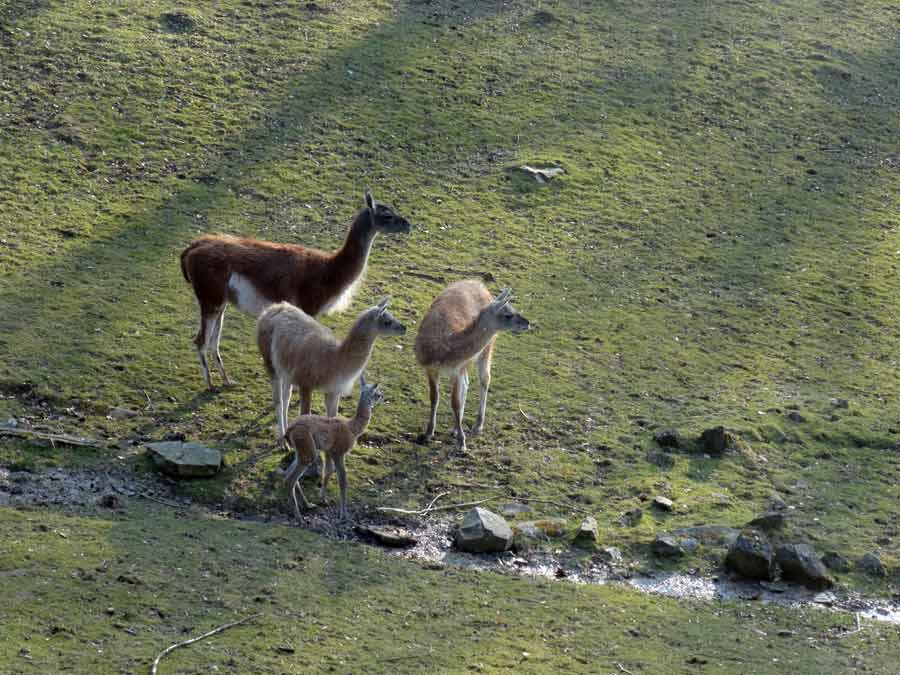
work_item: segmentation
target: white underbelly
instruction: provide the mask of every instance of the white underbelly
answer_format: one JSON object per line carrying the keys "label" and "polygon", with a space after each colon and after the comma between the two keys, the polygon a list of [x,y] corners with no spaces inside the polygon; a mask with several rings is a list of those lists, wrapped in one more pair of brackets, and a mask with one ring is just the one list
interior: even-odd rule
{"label": "white underbelly", "polygon": [[340,313],[346,310],[350,305],[354,297],[364,278],[365,270],[335,298],[327,303],[323,308],[320,313],[324,315],[335,313]]}
{"label": "white underbelly", "polygon": [[228,280],[228,286],[232,300],[237,308],[244,312],[253,316],[258,317],[272,302],[258,291],[257,289],[249,279],[237,273],[233,273]]}
{"label": "white underbelly", "polygon": [[359,378],[361,371],[359,371],[351,375],[344,379],[337,380],[334,385],[332,391],[339,393],[343,397],[349,396],[352,392],[354,386]]}

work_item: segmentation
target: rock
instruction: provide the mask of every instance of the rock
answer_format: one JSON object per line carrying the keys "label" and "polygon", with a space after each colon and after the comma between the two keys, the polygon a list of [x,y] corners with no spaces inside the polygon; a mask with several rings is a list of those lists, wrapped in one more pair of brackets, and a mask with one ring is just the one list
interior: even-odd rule
{"label": "rock", "polygon": [[723,426],[718,426],[703,431],[699,439],[700,445],[704,451],[714,456],[719,456],[723,454],[727,448],[731,445],[732,439]]}
{"label": "rock", "polygon": [[527,165],[522,165],[513,169],[513,171],[520,174],[528,177],[540,184],[546,184],[554,178],[565,173],[564,169],[560,167],[550,167],[538,168]]}
{"label": "rock", "polygon": [[646,456],[647,461],[663,469],[671,469],[675,464],[675,459],[668,453],[656,450],[649,450]]}
{"label": "rock", "polygon": [[662,510],[671,512],[673,509],[673,501],[670,499],[663,496],[658,495],[653,498],[652,505]]}
{"label": "rock", "polygon": [[173,441],[164,441],[146,444],[151,457],[159,468],[165,473],[177,478],[188,477],[206,477],[215,475],[222,467],[222,455],[218,450],[212,449],[198,443]]}
{"label": "rock", "polygon": [[611,564],[616,564],[621,563],[623,559],[622,554],[619,548],[610,546],[607,546],[600,549],[600,550],[595,557],[604,562]]}
{"label": "rock", "polygon": [[836,596],[833,592],[829,591],[825,591],[817,594],[813,597],[813,602],[819,604],[830,606],[834,605],[837,600]]}
{"label": "rock", "polygon": [[752,529],[744,529],[730,546],[725,561],[725,567],[747,578],[756,579],[773,580],[776,569],[774,555],[772,548],[767,538],[762,532]]}
{"label": "rock", "polygon": [[524,514],[532,512],[532,508],[526,504],[515,502],[507,503],[500,506],[501,515],[508,517],[513,517],[517,515]]}
{"label": "rock", "polygon": [[833,586],[833,581],[829,576],[826,568],[811,547],[805,544],[785,544],[778,547],[776,554],[777,561],[782,571],[783,578],[800,583],[813,590],[824,590]]}
{"label": "rock", "polygon": [[658,535],[651,545],[651,548],[654,554],[660,557],[669,558],[681,557],[685,555],[685,550],[677,539],[670,535]]}
{"label": "rock", "polygon": [[455,539],[456,546],[462,550],[475,553],[500,552],[507,550],[512,545],[513,533],[506,521],[499,515],[480,507],[476,507],[467,513],[461,526],[457,529]]}
{"label": "rock", "polygon": [[137,411],[122,407],[113,407],[108,414],[109,417],[113,419],[123,419],[136,417],[141,414]]}
{"label": "rock", "polygon": [[787,503],[784,500],[778,493],[774,492],[769,496],[769,511],[777,511],[786,510],[788,507]]}
{"label": "rock", "polygon": [[592,516],[587,516],[581,523],[577,532],[573,540],[573,544],[577,546],[590,548],[596,544],[599,538],[598,525],[596,519]]}
{"label": "rock", "polygon": [[700,546],[700,542],[696,539],[691,537],[685,538],[679,538],[679,543],[686,553],[691,554],[695,552]]}
{"label": "rock", "polygon": [[677,430],[662,430],[654,435],[654,439],[659,446],[665,448],[681,448],[681,437]]}
{"label": "rock", "polygon": [[871,552],[864,555],[857,563],[857,567],[862,571],[871,576],[886,577],[887,573],[886,569],[877,554]]}
{"label": "rock", "polygon": [[170,13],[165,13],[160,16],[160,22],[165,30],[176,33],[189,32],[195,30],[195,22],[193,18],[184,12],[172,12]]}
{"label": "rock", "polygon": [[828,551],[821,558],[822,563],[828,568],[836,572],[845,573],[850,571],[850,563],[845,557],[838,553],[833,551]]}
{"label": "rock", "polygon": [[641,508],[635,508],[624,513],[621,517],[619,522],[624,526],[634,526],[642,519],[643,511]]}
{"label": "rock", "polygon": [[746,526],[759,529],[767,533],[783,530],[786,519],[785,514],[779,511],[769,511],[751,520]]}
{"label": "rock", "polygon": [[103,507],[113,509],[120,509],[122,506],[122,500],[115,494],[111,493],[107,493],[98,498],[97,504]]}
{"label": "rock", "polygon": [[562,518],[552,518],[539,520],[516,523],[512,526],[514,537],[513,548],[519,551],[527,550],[548,543],[550,539],[564,536],[569,528],[566,520]]}
{"label": "rock", "polygon": [[354,528],[360,535],[371,537],[383,545],[394,548],[402,548],[415,545],[418,541],[407,531],[399,528],[372,526],[358,525]]}
{"label": "rock", "polygon": [[802,414],[797,411],[792,411],[787,414],[787,418],[793,422],[798,423],[802,423],[806,421],[806,418]]}
{"label": "rock", "polygon": [[837,398],[831,398],[830,401],[833,407],[839,409],[849,409],[850,405],[849,401],[847,399]]}
{"label": "rock", "polygon": [[730,546],[740,534],[738,530],[726,526],[716,525],[702,525],[691,527],[678,529],[673,531],[674,535],[680,537],[694,538],[700,542],[714,546]]}

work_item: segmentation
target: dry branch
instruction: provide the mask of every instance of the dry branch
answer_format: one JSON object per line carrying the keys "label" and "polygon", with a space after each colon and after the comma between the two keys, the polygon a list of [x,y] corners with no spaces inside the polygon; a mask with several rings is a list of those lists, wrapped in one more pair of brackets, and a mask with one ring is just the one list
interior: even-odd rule
{"label": "dry branch", "polygon": [[[411,510],[389,507],[378,507],[376,510],[383,512],[397,513],[405,515],[425,515],[433,512],[463,508],[472,507],[497,499],[498,495],[473,502],[460,503],[434,507],[433,505],[437,498],[435,498],[429,506],[423,509],[417,510]],[[439,497],[444,495],[449,493],[442,493]]]}
{"label": "dry branch", "polygon": [[151,675],[157,675],[158,666],[162,658],[175,649],[189,645],[224,631],[228,629],[243,624],[262,615],[258,613],[244,618],[240,620],[220,626],[202,635],[182,642],[176,643],[168,647],[157,656],[153,663],[151,670]]}
{"label": "dry branch", "polygon": [[50,441],[52,444],[56,442],[74,446],[84,447],[103,448],[107,447],[105,444],[93,439],[71,436],[63,434],[57,434],[32,430],[4,427],[0,429],[0,436],[14,436],[28,438],[35,438]]}

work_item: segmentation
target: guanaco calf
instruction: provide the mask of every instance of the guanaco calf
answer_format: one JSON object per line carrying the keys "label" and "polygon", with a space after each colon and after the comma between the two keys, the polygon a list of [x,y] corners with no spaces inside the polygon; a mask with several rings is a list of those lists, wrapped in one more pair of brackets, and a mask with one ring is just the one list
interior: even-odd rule
{"label": "guanaco calf", "polygon": [[511,290],[507,288],[495,299],[480,281],[466,280],[452,284],[439,294],[428,310],[421,324],[415,343],[416,358],[426,371],[429,385],[431,406],[430,417],[424,434],[418,438],[420,443],[430,442],[435,430],[439,393],[438,387],[440,375],[445,374],[450,377],[452,388],[451,401],[455,419],[454,433],[459,449],[466,450],[466,441],[462,421],[469,382],[468,370],[471,363],[477,360],[480,383],[480,399],[478,415],[470,433],[479,434],[483,429],[488,390],[491,378],[491,362],[497,332],[507,330],[517,333],[529,329],[529,321],[517,313],[510,303]]}
{"label": "guanaco calf", "polygon": [[313,316],[346,310],[362,280],[373,241],[378,233],[409,233],[411,224],[386,205],[377,203],[367,190],[364,208],[358,212],[340,249],[328,252],[293,244],[282,244],[253,239],[221,235],[202,236],[191,243],[181,254],[181,267],[184,277],[192,286],[200,307],[200,328],[194,340],[203,375],[209,389],[212,385],[206,352],[213,350],[217,367],[225,383],[230,384],[219,350],[225,309],[229,301],[245,313],[258,317],[270,304],[287,300]]}
{"label": "guanaco calf", "polygon": [[315,463],[318,455],[324,454],[326,467],[321,476],[320,501],[325,501],[326,487],[332,473],[337,470],[340,492],[340,517],[347,517],[347,483],[345,458],[368,425],[374,406],[384,399],[378,385],[367,385],[363,376],[360,376],[360,397],[354,418],[330,417],[306,414],[299,416],[287,429],[282,438],[295,450],[295,460],[286,477],[290,501],[299,520],[300,512],[296,497],[298,489],[304,506],[307,510],[311,506],[298,482],[309,467]]}

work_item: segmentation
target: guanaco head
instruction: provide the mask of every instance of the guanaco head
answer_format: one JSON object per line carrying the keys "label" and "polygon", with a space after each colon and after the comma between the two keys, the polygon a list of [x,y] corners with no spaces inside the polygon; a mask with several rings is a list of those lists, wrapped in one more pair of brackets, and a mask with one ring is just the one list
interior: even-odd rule
{"label": "guanaco head", "polygon": [[505,288],[493,301],[486,306],[482,312],[491,326],[496,330],[506,330],[518,333],[528,330],[530,326],[529,321],[518,313],[510,303],[512,292],[510,288]]}
{"label": "guanaco head", "polygon": [[370,191],[366,190],[365,195],[365,206],[369,212],[373,226],[377,232],[390,233],[400,233],[405,234],[410,232],[411,228],[411,224],[404,218],[396,213],[390,206],[380,203],[376,203]]}
{"label": "guanaco head", "polygon": [[395,319],[386,309],[389,302],[389,297],[385,297],[378,305],[368,310],[369,318],[373,323],[374,327],[376,333],[382,335],[403,335],[406,331],[406,327]]}
{"label": "guanaco head", "polygon": [[360,391],[359,406],[370,411],[379,403],[383,401],[384,397],[379,388],[380,384],[368,385],[363,374],[360,375]]}

